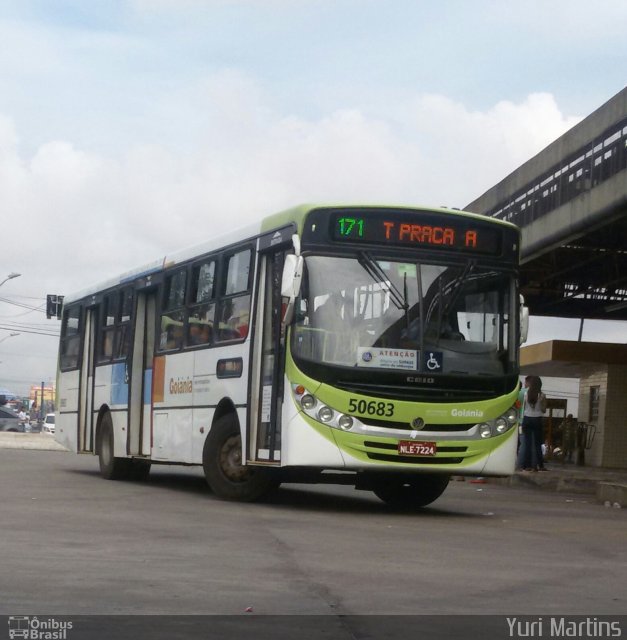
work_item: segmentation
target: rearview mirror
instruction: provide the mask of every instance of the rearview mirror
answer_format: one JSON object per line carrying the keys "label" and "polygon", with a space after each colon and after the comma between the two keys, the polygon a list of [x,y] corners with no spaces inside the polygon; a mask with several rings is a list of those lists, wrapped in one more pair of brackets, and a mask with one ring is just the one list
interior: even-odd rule
{"label": "rearview mirror", "polygon": [[285,257],[285,261],[282,276],[281,295],[285,300],[282,322],[284,326],[288,325],[291,321],[293,317],[295,301],[300,292],[302,279],[303,265],[303,258],[299,255],[290,254]]}

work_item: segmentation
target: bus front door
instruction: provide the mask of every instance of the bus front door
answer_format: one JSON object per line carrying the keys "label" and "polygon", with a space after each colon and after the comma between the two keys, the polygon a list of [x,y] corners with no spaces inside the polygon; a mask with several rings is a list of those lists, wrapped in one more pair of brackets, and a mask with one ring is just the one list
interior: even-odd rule
{"label": "bus front door", "polygon": [[260,254],[260,263],[258,273],[256,318],[252,357],[253,362],[249,393],[251,399],[249,415],[248,435],[248,459],[252,462],[278,466],[281,459],[281,411],[283,376],[284,339],[281,327],[281,282],[284,259],[284,249],[276,250]]}

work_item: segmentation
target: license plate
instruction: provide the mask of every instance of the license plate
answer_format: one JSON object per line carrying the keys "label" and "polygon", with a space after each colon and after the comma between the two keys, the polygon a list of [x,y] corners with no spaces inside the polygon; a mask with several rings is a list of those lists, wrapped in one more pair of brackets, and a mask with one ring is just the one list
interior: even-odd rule
{"label": "license plate", "polygon": [[436,456],[436,442],[406,441],[399,441],[398,446],[398,452],[400,455],[423,456]]}

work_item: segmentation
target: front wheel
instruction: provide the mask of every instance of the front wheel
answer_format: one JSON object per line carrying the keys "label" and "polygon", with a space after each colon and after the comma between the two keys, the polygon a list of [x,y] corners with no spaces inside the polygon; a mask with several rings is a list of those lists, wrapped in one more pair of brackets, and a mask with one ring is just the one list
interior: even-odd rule
{"label": "front wheel", "polygon": [[379,479],[373,488],[373,492],[384,502],[395,508],[409,510],[423,507],[430,504],[440,497],[448,485],[450,476],[437,474],[415,474],[417,475],[397,477],[393,475]]}
{"label": "front wheel", "polygon": [[242,464],[242,445],[239,425],[235,416],[227,415],[217,420],[213,426],[205,442],[203,453],[203,468],[207,482],[216,496],[222,499],[229,500],[247,502],[258,500],[278,486],[279,482],[274,469],[265,468]]}

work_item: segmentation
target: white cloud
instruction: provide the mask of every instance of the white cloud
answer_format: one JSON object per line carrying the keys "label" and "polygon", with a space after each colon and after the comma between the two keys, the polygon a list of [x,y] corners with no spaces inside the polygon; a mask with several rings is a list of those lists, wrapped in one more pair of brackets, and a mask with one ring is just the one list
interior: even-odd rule
{"label": "white cloud", "polygon": [[[483,112],[469,110],[462,104],[440,95],[417,95],[391,101],[388,109],[338,108],[316,118],[281,111],[263,86],[238,71],[223,71],[200,82],[181,100],[180,112],[190,116],[172,124],[174,128],[191,124],[198,138],[194,147],[183,151],[161,145],[130,145],[116,156],[87,151],[69,140],[49,140],[29,154],[21,150],[19,134],[11,119],[0,114],[0,199],[13,241],[4,244],[3,261],[6,270],[22,272],[23,277],[2,289],[2,295],[17,292],[44,297],[46,293],[66,294],[150,261],[169,251],[188,246],[283,208],[307,201],[372,201],[462,206],[572,126],[578,119],[563,115],[550,94],[532,94],[520,103],[502,102]],[[49,377],[54,369],[54,348],[43,358],[27,359],[27,349],[12,363],[15,379]],[[156,113],[176,113],[176,101],[173,97],[167,104],[157,105]]]}
{"label": "white cloud", "polygon": [[[387,113],[369,114],[357,108],[338,109],[314,120],[278,111],[260,86],[240,73],[224,72],[208,79],[189,110],[195,111],[198,141],[193,152],[181,152],[156,145],[130,146],[122,155],[108,157],[79,149],[69,141],[51,141],[41,145],[29,158],[20,153],[19,138],[11,119],[0,118],[0,198],[15,220],[28,220],[32,233],[28,240],[35,257],[28,270],[45,272],[47,286],[80,287],[106,272],[115,273],[169,250],[296,203],[313,200],[380,201],[461,206],[569,128],[577,119],[562,116],[551,95],[532,95],[519,105],[503,101],[484,113],[469,111],[461,104],[437,95],[416,96]],[[6,262],[21,261],[19,246],[9,247]],[[51,263],[49,246],[57,249]],[[45,251],[46,262],[38,262]]]}

